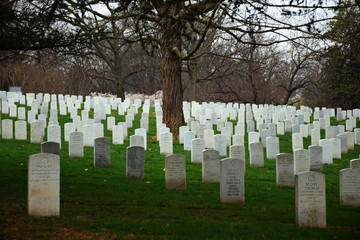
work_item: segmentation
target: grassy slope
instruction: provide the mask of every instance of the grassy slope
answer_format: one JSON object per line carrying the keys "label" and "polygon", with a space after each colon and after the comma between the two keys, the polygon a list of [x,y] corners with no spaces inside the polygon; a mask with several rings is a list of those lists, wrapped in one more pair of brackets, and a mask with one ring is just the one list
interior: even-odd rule
{"label": "grassy slope", "polygon": [[[340,169],[349,167],[349,160],[359,157],[360,146],[356,146],[355,150],[343,155],[342,159],[334,160],[334,165],[325,165],[322,172],[326,174],[327,212],[327,229],[301,228],[295,226],[295,204],[294,189],[276,187],[275,178],[275,161],[265,159],[265,167],[261,169],[249,168],[248,152],[245,182],[245,206],[219,203],[219,183],[201,183],[201,164],[190,164],[190,152],[183,152],[183,146],[174,141],[174,153],[185,154],[187,163],[187,189],[183,191],[170,191],[165,189],[164,164],[164,157],[159,154],[158,143],[152,138],[155,134],[155,115],[150,113],[150,131],[148,135],[148,149],[145,153],[145,178],[141,180],[125,179],[125,164],[126,148],[129,144],[127,139],[124,145],[111,145],[111,168],[93,168],[93,149],[85,147],[85,158],[68,158],[68,143],[63,142],[61,152],[61,217],[27,217],[27,161],[29,155],[41,152],[40,144],[31,144],[27,141],[0,140],[0,239],[173,239],[329,239],[360,239],[360,208],[339,205],[339,189],[338,174]],[[291,134],[280,136],[281,152],[291,152]],[[140,127],[139,113],[134,122],[134,129]],[[70,118],[60,116],[59,120],[62,125]],[[111,133],[106,130],[106,121],[104,121],[105,136],[111,137]],[[310,146],[310,137],[304,140],[304,147]],[[116,116],[116,122],[124,121],[124,116]],[[247,146],[247,135],[245,135],[245,146]],[[4,113],[2,119],[9,118]],[[133,130],[129,129],[129,135],[133,134]]]}

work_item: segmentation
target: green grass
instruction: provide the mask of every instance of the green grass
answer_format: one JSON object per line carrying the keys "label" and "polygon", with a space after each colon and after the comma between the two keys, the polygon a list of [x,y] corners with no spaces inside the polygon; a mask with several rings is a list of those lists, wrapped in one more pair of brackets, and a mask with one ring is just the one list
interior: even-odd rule
{"label": "green grass", "polygon": [[[360,208],[339,205],[339,169],[349,168],[349,160],[359,157],[360,145],[347,154],[343,154],[342,159],[334,159],[334,165],[325,165],[322,172],[326,175],[327,229],[295,227],[295,197],[293,188],[280,188],[276,186],[275,160],[265,160],[265,167],[260,169],[249,167],[249,156],[246,152],[245,199],[245,206],[219,203],[219,183],[201,183],[201,164],[190,164],[190,152],[183,152],[183,146],[174,141],[174,153],[184,154],[186,158],[187,190],[170,191],[165,189],[164,157],[159,154],[158,142],[152,139],[156,135],[155,122],[155,114],[150,112],[150,131],[148,135],[148,149],[145,153],[145,176],[143,180],[126,179],[125,166],[126,147],[130,144],[127,139],[123,145],[111,145],[111,168],[93,168],[93,148],[85,147],[85,158],[69,158],[68,153],[68,143],[62,141],[61,158],[61,188],[60,192],[61,210],[60,217],[30,217],[27,213],[27,163],[29,155],[41,152],[40,144],[30,144],[29,141],[0,140],[0,239],[360,239]],[[279,138],[281,152],[291,153],[291,134],[287,133]],[[130,136],[140,125],[140,112],[134,120],[134,128],[129,130]],[[58,116],[61,125],[70,120],[68,116]],[[106,121],[104,121],[105,136],[111,137],[111,133],[106,130]],[[304,140],[304,147],[310,146],[310,137]],[[116,122],[124,121],[124,116],[116,116]],[[247,146],[247,135],[245,135],[245,146]],[[4,113],[2,119],[9,118]],[[336,121],[332,120],[334,126]]]}

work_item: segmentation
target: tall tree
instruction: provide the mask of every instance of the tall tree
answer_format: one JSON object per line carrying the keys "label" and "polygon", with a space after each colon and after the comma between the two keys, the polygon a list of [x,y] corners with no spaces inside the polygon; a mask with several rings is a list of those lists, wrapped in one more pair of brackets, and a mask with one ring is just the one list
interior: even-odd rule
{"label": "tall tree", "polygon": [[337,12],[336,21],[331,22],[330,29],[325,35],[325,37],[333,42],[333,43],[322,57],[324,65],[322,69],[322,78],[320,82],[323,93],[321,104],[334,107],[338,106],[349,109],[360,107],[360,83],[359,79],[360,73],[360,4],[359,7],[355,7],[346,9],[342,9]]}

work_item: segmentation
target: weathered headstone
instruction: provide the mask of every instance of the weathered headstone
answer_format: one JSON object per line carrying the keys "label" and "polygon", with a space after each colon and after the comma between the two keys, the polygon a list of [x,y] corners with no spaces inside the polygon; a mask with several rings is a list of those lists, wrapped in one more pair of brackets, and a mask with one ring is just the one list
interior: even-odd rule
{"label": "weathered headstone", "polygon": [[50,142],[56,142],[58,143],[60,148],[61,148],[61,127],[56,125],[49,125],[47,128],[47,141]]}
{"label": "weathered headstone", "polygon": [[230,203],[243,205],[245,202],[245,194],[244,171],[245,173],[244,165],[244,161],[234,158],[226,158],[220,161],[220,203]]}
{"label": "weathered headstone", "polygon": [[340,182],[340,204],[343,205],[348,205],[353,206],[360,207],[360,168],[346,168],[348,169],[344,169],[340,170],[339,180]]}
{"label": "weathered headstone", "polygon": [[230,149],[230,155],[229,153],[230,158],[234,158],[239,159],[244,161],[245,164],[245,147],[242,145],[231,145],[229,151]]}
{"label": "weathered headstone", "polygon": [[326,203],[325,180],[325,175],[321,173],[317,172],[302,172],[295,175],[295,195],[296,217],[296,225],[303,227],[315,227],[326,228]]}
{"label": "weathered headstone", "polygon": [[285,153],[281,153],[276,155],[276,182],[277,186],[284,187],[294,187],[294,161],[293,154]]}
{"label": "weathered headstone", "polygon": [[250,144],[250,167],[263,168],[264,166],[264,162],[263,147],[262,143],[258,142],[254,142]]}
{"label": "weathered headstone", "polygon": [[5,139],[13,139],[13,120],[9,119],[4,119],[1,121],[2,125],[2,138]]}
{"label": "weathered headstone", "polygon": [[203,150],[203,155],[202,174],[202,181],[205,182],[220,182],[220,166],[219,151],[213,149]]}
{"label": "weathered headstone", "polygon": [[94,166],[97,167],[105,167],[109,168],[110,166],[110,139],[107,137],[99,137],[94,139]]}
{"label": "weathered headstone", "polygon": [[107,129],[108,131],[112,131],[113,127],[114,125],[115,127],[115,117],[111,116],[109,117],[107,117]]}
{"label": "weathered headstone", "polygon": [[348,132],[344,133],[347,134],[347,144],[348,150],[354,150],[354,132]]}
{"label": "weathered headstone", "polygon": [[356,145],[360,145],[360,128],[356,128],[354,131],[354,142]]}
{"label": "weathered headstone", "polygon": [[48,142],[43,142],[41,145],[41,152],[44,153],[49,153],[57,155],[60,155],[60,147],[59,143],[51,141],[46,141]]}
{"label": "weathered headstone", "polygon": [[165,157],[165,179],[166,189],[171,190],[181,190],[186,189],[186,165],[185,156],[183,155],[177,154],[173,154]]}
{"label": "weathered headstone", "polygon": [[144,143],[144,137],[140,135],[135,135],[137,134],[130,136],[130,146],[139,146],[144,148],[145,150]]}
{"label": "weathered headstone", "polygon": [[360,159],[352,159],[354,160],[350,160],[350,168],[355,169],[356,168],[360,168]]}
{"label": "weathered headstone", "polygon": [[250,144],[254,142],[259,142],[259,133],[257,132],[249,132],[248,135],[248,145],[250,148]]}
{"label": "weathered headstone", "polygon": [[323,164],[332,164],[333,162],[333,158],[332,141],[329,139],[321,139],[319,142],[319,147],[320,145],[323,149]]}
{"label": "weathered headstone", "polygon": [[113,125],[112,136],[112,143],[117,145],[122,144],[124,144],[124,135],[123,131],[124,127],[121,125],[115,125],[114,127]]}
{"label": "weathered headstone", "polygon": [[20,121],[15,121],[15,139],[18,140],[27,140],[27,122],[23,120],[18,120]]}
{"label": "weathered headstone", "polygon": [[144,149],[143,147],[135,146],[130,146],[132,147],[127,147],[126,152],[126,177],[129,178],[143,179],[144,177]]}
{"label": "weathered headstone", "polygon": [[184,143],[184,133],[188,131],[189,131],[189,127],[187,126],[181,126],[179,129],[179,143],[182,144]]}
{"label": "weathered headstone", "polygon": [[261,138],[261,141],[263,145],[263,147],[266,147],[266,141],[268,136],[269,138],[269,131],[268,129],[264,129],[260,131],[262,132],[260,134]]}
{"label": "weathered headstone", "polygon": [[219,151],[221,157],[222,156],[227,156],[226,140],[226,136],[220,134],[216,134],[214,137],[214,149]]}
{"label": "weathered headstone", "polygon": [[309,150],[303,149],[296,149],[294,152],[294,174],[305,171],[310,171],[310,161]]}
{"label": "weathered headstone", "polygon": [[139,129],[135,129],[135,135],[139,135],[143,137],[144,139],[144,148],[146,152],[147,148],[147,132],[145,128],[137,128]]}
{"label": "weathered headstone", "polygon": [[191,147],[191,162],[194,163],[202,163],[203,159],[203,150],[205,150],[205,140],[201,138],[196,138],[192,140]]}
{"label": "weathered headstone", "polygon": [[284,135],[285,130],[284,127],[284,123],[282,122],[278,122],[277,125],[277,135]]}
{"label": "weathered headstone", "polygon": [[69,138],[69,156],[72,157],[84,157],[84,151],[83,138],[83,134],[82,132],[78,132],[74,131],[70,133]]}
{"label": "weathered headstone", "polygon": [[320,146],[313,145],[309,146],[310,166],[310,170],[322,170],[323,168],[323,148]]}
{"label": "weathered headstone", "polygon": [[42,121],[34,121],[32,122],[31,123],[31,129],[30,142],[33,143],[42,143],[43,141],[44,126]]}
{"label": "weathered headstone", "polygon": [[173,154],[173,136],[171,132],[165,132],[160,134],[159,142],[160,148],[160,154],[165,155]]}
{"label": "weathered headstone", "polygon": [[67,143],[69,141],[69,137],[70,133],[76,130],[76,125],[74,123],[68,122],[64,124],[64,139]]}
{"label": "weathered headstone", "polygon": [[347,142],[348,142],[347,138],[347,134],[346,133],[343,133],[336,135],[336,138],[340,139],[341,147],[341,153],[347,153],[348,151],[348,146]]}
{"label": "weathered headstone", "polygon": [[83,128],[83,140],[84,146],[86,146],[93,147],[94,145],[95,133],[95,129],[94,124],[90,124],[92,125],[84,125]]}
{"label": "weathered headstone", "polygon": [[214,146],[214,130],[212,129],[206,129],[205,131],[204,129],[204,133],[205,147],[208,148],[213,148]]}
{"label": "weathered headstone", "polygon": [[[341,159],[341,140],[338,138],[331,138],[330,141],[331,139],[332,147],[332,157],[337,159]],[[331,163],[332,165],[332,162]]]}
{"label": "weathered headstone", "polygon": [[292,148],[293,152],[297,149],[303,149],[303,138],[301,134],[299,133],[293,133],[292,136]]}
{"label": "weathered headstone", "polygon": [[277,137],[267,137],[266,144],[266,151],[267,159],[276,159],[276,155],[279,154],[280,149],[279,142],[279,138]]}
{"label": "weathered headstone", "polygon": [[195,133],[191,131],[188,131],[184,133],[184,150],[187,151],[191,151],[191,142],[194,138],[195,140]]}
{"label": "weathered headstone", "polygon": [[39,154],[30,155],[28,165],[28,214],[34,216],[60,216],[60,157],[57,155],[46,153],[41,153]]}
{"label": "weathered headstone", "polygon": [[320,130],[319,128],[315,128],[310,131],[311,133],[311,145],[319,145],[320,138],[321,134],[320,136]]}

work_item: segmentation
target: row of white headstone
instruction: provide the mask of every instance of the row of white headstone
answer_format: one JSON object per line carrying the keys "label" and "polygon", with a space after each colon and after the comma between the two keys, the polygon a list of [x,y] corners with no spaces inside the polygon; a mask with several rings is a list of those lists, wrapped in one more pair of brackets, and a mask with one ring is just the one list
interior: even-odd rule
{"label": "row of white headstone", "polygon": [[[216,175],[220,176],[220,181],[221,191],[220,198],[222,202],[231,202],[243,204],[244,202],[244,188],[240,186],[243,182],[243,176],[241,180],[241,174],[239,174],[234,170],[239,168],[234,166],[240,165],[239,169],[243,169],[245,172],[245,161],[241,159],[241,155],[245,160],[245,148],[242,144],[237,144],[230,147],[230,155],[231,159],[225,159],[226,161],[222,160],[220,164],[224,164],[224,166],[220,171],[216,171],[217,173],[221,173]],[[205,147],[205,140],[201,138],[191,138],[191,145],[190,150],[192,150],[192,162],[199,162],[203,163],[204,173],[208,172],[210,170],[206,167],[207,165],[205,160],[204,162],[204,156],[201,161],[199,155],[205,155],[205,151],[217,151],[220,157],[220,151],[214,150],[208,150],[204,151]],[[310,161],[309,153],[304,149],[295,149],[294,152],[294,161],[293,159],[294,165],[293,172],[294,172],[293,176],[297,174],[303,173],[303,171],[308,171],[307,166],[309,165]],[[264,143],[256,142],[251,142],[249,139],[250,148],[250,165],[252,165],[252,159],[256,156],[263,153]],[[160,149],[165,145],[167,145],[163,143],[172,142],[172,138],[171,133],[167,130],[162,130],[158,128],[160,144]],[[168,179],[166,184],[167,188],[171,189],[171,181],[169,176],[173,176],[177,174],[170,173],[179,171],[177,167],[172,167],[168,165],[167,169],[166,178]],[[223,170],[233,172],[230,174],[224,174],[222,169],[227,169],[225,162],[232,167],[227,168],[231,170]],[[278,164],[277,167],[277,180],[283,178],[287,178],[283,176],[282,177],[280,169],[278,172]],[[170,152],[162,151],[161,152],[166,155],[172,153],[172,145],[171,143],[171,150],[166,150]],[[156,112],[158,116],[157,117],[157,123],[160,118],[160,114],[159,107]],[[228,142],[225,135],[225,137],[220,137],[223,143]],[[298,219],[299,216],[300,220],[296,222],[301,226],[301,216],[297,214]],[[271,143],[271,137],[267,137],[266,143]],[[184,186],[183,182],[185,181],[181,181],[182,183],[179,188],[184,188],[186,185],[186,181]],[[308,179],[316,178],[313,172],[312,175]],[[234,153],[239,153],[239,157],[237,158],[231,155],[237,155]],[[166,127],[161,125],[162,123],[156,125],[166,129]],[[268,155],[274,156],[277,152],[276,151]],[[264,144],[270,149],[271,144]],[[261,157],[258,156],[256,159],[262,159],[263,163],[263,156]],[[180,171],[178,172],[184,175],[185,171]],[[241,137],[238,137],[240,143],[243,139],[241,141]],[[298,209],[297,205],[297,213],[302,209]],[[177,176],[174,180],[179,181]],[[299,181],[297,176],[295,182]],[[255,153],[252,154],[252,150],[253,148]],[[304,185],[309,186],[309,182]],[[235,200],[231,200],[231,195]],[[165,158],[167,158],[175,155],[171,155]],[[254,135],[249,133],[249,137],[250,139],[250,135]],[[222,144],[225,146],[225,150],[226,148],[226,144]],[[164,149],[170,149],[170,147],[168,147]],[[217,162],[219,162],[219,158],[217,158]],[[207,178],[203,176],[203,180]],[[108,126],[111,125],[108,121]],[[231,136],[234,141],[234,136]],[[241,184],[237,187],[236,184]],[[166,135],[168,137],[161,137]],[[279,140],[275,137],[272,137],[275,139]],[[186,167],[184,165],[181,169]],[[301,199],[301,193],[300,195],[299,199]],[[216,142],[215,138],[213,142]],[[232,149],[238,149],[236,151]],[[297,158],[300,161],[296,161]],[[289,169],[289,166],[285,167]],[[172,168],[175,171],[171,171]],[[221,180],[225,178],[227,180]],[[304,201],[308,203],[308,200]],[[298,193],[297,195],[296,194],[298,200]],[[313,147],[318,147],[317,145]],[[257,151],[254,149],[259,149]],[[95,159],[97,157],[94,157],[94,161]],[[311,148],[308,149],[311,151]],[[317,152],[319,153],[319,149]],[[201,152],[202,154],[198,154]],[[297,193],[299,192],[297,189]],[[306,190],[305,195],[306,197]],[[304,203],[299,202],[302,204]],[[308,220],[304,221],[307,222]],[[306,164],[303,163],[306,162]],[[303,166],[306,165],[306,167]]]}

